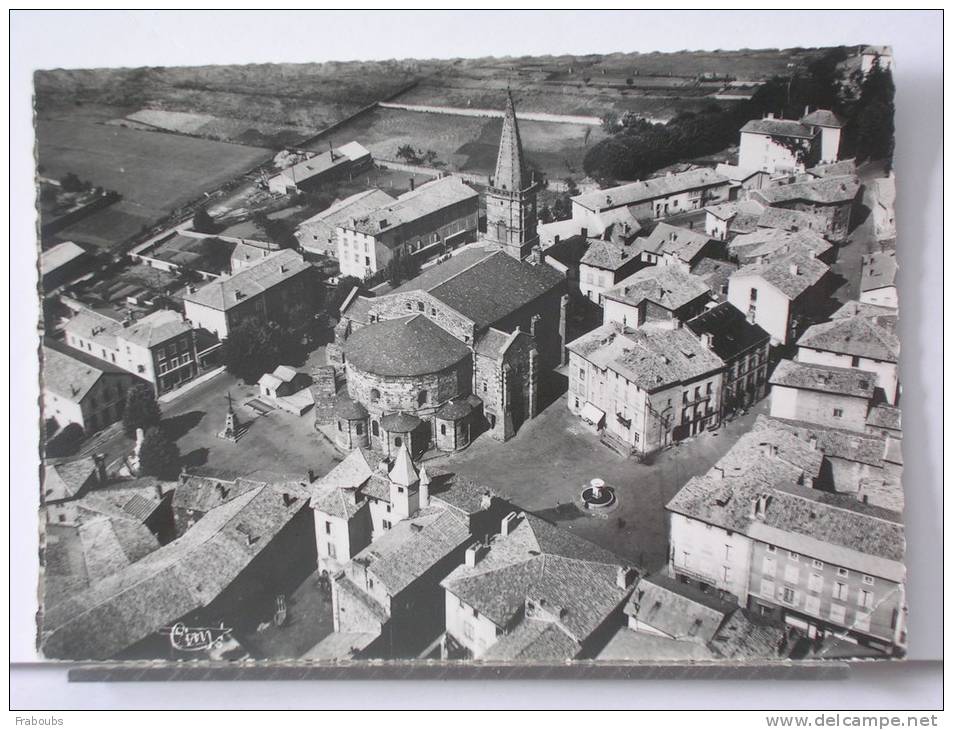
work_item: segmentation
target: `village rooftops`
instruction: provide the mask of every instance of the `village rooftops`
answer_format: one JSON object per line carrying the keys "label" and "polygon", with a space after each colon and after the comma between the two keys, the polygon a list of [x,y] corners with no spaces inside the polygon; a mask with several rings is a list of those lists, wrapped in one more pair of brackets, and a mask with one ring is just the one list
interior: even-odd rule
{"label": "village rooftops", "polygon": [[780,229],[784,231],[815,231],[822,235],[827,229],[827,221],[823,216],[807,211],[773,207],[766,207],[757,219],[757,228]]}
{"label": "village rooftops", "polygon": [[750,614],[745,609],[737,609],[727,619],[708,645],[716,656],[726,660],[736,661],[781,658],[781,646],[786,637],[786,625],[773,623],[767,620]]}
{"label": "village rooftops", "polygon": [[834,367],[790,360],[782,360],[775,369],[770,380],[771,385],[801,389],[868,399],[872,398],[876,381],[876,375],[870,372],[849,368]]}
{"label": "village rooftops", "polygon": [[501,250],[476,246],[466,250],[444,262],[428,268],[418,276],[395,289],[391,294],[415,291],[424,291],[473,322],[478,332],[493,325],[548,292],[565,287],[565,276],[548,265],[536,265],[517,260]]}
{"label": "village rooftops", "polygon": [[703,257],[696,262],[691,271],[693,275],[705,282],[713,296],[721,297],[726,290],[727,283],[731,276],[740,266],[736,263],[708,257]]}
{"label": "village rooftops", "polygon": [[129,376],[127,372],[102,360],[85,354],[81,351],[63,348],[58,344],[43,344],[43,388],[72,402],[80,402],[105,374],[120,374]]}
{"label": "village rooftops", "polygon": [[801,122],[808,125],[835,128],[843,128],[845,124],[843,120],[830,110],[818,109],[809,113],[802,117]]}
{"label": "village rooftops", "polygon": [[772,186],[760,189],[754,193],[768,204],[773,205],[801,200],[811,203],[821,205],[839,204],[853,201],[856,197],[861,184],[859,178],[855,175],[843,175],[820,178],[819,179]]}
{"label": "village rooftops", "polygon": [[358,143],[353,141],[339,148],[326,151],[308,158],[281,171],[274,177],[283,177],[295,184],[299,184],[309,179],[334,169],[353,162],[370,155],[369,151]]}
{"label": "village rooftops", "polygon": [[629,183],[614,187],[581,194],[572,198],[572,202],[592,211],[598,211],[636,204],[689,191],[717,185],[729,185],[729,179],[707,168],[700,168],[683,173]]}
{"label": "village rooftops", "polygon": [[62,501],[78,497],[91,483],[95,478],[97,467],[93,457],[84,457],[79,459],[61,460],[49,460],[44,463],[43,476],[43,503]]}
{"label": "village rooftops", "polygon": [[729,231],[740,233],[750,232],[757,229],[759,220],[765,211],[765,206],[754,200],[744,200],[734,201],[706,207],[705,211],[720,220],[728,222]]}
{"label": "village rooftops", "polygon": [[710,594],[706,594],[696,587],[680,582],[661,572],[640,580],[624,608],[624,613],[674,639],[706,644],[713,638],[724,621],[737,607]]}
{"label": "village rooftops", "polygon": [[709,288],[705,282],[698,277],[675,266],[649,266],[638,271],[604,292],[605,298],[636,306],[647,300],[673,312],[699,298],[709,294]]}
{"label": "village rooftops", "polygon": [[43,617],[41,644],[45,656],[54,658],[87,659],[108,659],[166,627],[180,618],[209,604],[244,571],[253,560],[306,504],[307,492],[304,485],[287,482],[280,484],[262,484],[213,509],[182,536],[114,574],[67,598],[49,609]]}
{"label": "village rooftops", "polygon": [[188,333],[192,328],[184,319],[181,314],[175,311],[163,309],[154,312],[140,319],[132,321],[117,331],[117,339],[149,348]]}
{"label": "village rooftops", "polygon": [[665,254],[671,254],[685,262],[691,262],[711,240],[706,234],[662,222],[658,224],[648,236],[637,238],[637,244],[640,250],[658,255]]}
{"label": "village rooftops", "polygon": [[638,250],[635,246],[609,240],[597,239],[589,239],[589,248],[580,260],[581,264],[608,271],[616,271],[626,265],[631,263],[637,258]]}
{"label": "village rooftops", "polygon": [[821,257],[832,248],[831,244],[818,233],[810,230],[792,231],[776,228],[762,228],[751,233],[739,235],[729,243],[729,252],[745,263],[755,262],[760,259],[769,260],[773,257],[794,252],[801,252],[813,258]]}
{"label": "village rooftops", "polygon": [[84,309],[79,312],[66,323],[64,330],[67,334],[71,334],[93,342],[107,348],[116,349],[116,334],[122,327],[122,323],[118,320],[95,311],[88,309]]}
{"label": "village rooftops", "polygon": [[871,253],[863,257],[860,289],[862,293],[896,285],[896,277],[898,269],[895,251]]}
{"label": "village rooftops", "polygon": [[630,329],[616,322],[610,322],[578,338],[567,345],[567,349],[599,367],[617,372],[647,392],[654,392],[720,370],[724,365],[723,361],[686,329]]}
{"label": "village rooftops", "polygon": [[783,137],[813,139],[818,133],[810,125],[798,120],[782,119],[769,117],[767,118],[750,120],[741,127],[740,133],[747,133],[765,135],[773,137]]}
{"label": "village rooftops", "polygon": [[750,322],[742,312],[726,301],[685,322],[685,326],[692,332],[699,336],[710,335],[712,339],[712,350],[718,357],[727,362],[755,347],[761,347],[769,342],[771,336],[755,323]]}
{"label": "village rooftops", "polygon": [[878,404],[870,409],[867,420],[867,424],[868,428],[875,428],[899,433],[902,429],[901,420],[901,412],[900,408],[886,404]]}
{"label": "village rooftops", "polygon": [[752,263],[742,267],[732,276],[739,278],[749,276],[758,277],[773,286],[792,302],[813,286],[817,285],[829,271],[829,267],[801,249],[778,256],[774,255],[762,263]]}
{"label": "village rooftops", "polygon": [[[333,237],[336,227],[351,218],[358,219],[372,212],[395,202],[396,198],[377,188],[360,192],[335,202],[326,209],[299,224],[298,231],[300,237],[302,229],[323,228],[326,237]],[[301,245],[306,248],[317,242],[302,236]]]}
{"label": "village rooftops", "polygon": [[855,159],[849,158],[850,159],[841,160],[834,162],[820,164],[807,169],[806,173],[815,177],[819,178],[857,174],[857,167]]}
{"label": "village rooftops", "polygon": [[358,217],[349,218],[337,225],[343,229],[376,236],[425,217],[450,206],[466,201],[473,200],[475,204],[479,194],[457,177],[450,175],[423,184],[397,197],[395,201],[383,205]]}
{"label": "village rooftops", "polygon": [[834,318],[830,321],[813,325],[807,329],[797,342],[799,347],[867,358],[885,362],[898,362],[900,351],[900,342],[896,332],[897,318],[895,314],[873,317],[854,316]]}
{"label": "village rooftops", "polygon": [[183,300],[221,311],[226,311],[240,305],[272,288],[280,285],[311,267],[296,251],[285,249],[263,258],[231,275],[221,277],[191,293],[183,294]]}
{"label": "village rooftops", "polygon": [[869,465],[879,468],[883,468],[886,445],[884,437],[843,429],[838,429],[790,419],[771,418],[770,421],[759,421],[754,430],[761,430],[765,427],[788,430],[803,440],[810,443],[812,439],[816,440],[817,449],[826,456]]}
{"label": "village rooftops", "polygon": [[407,377],[440,372],[456,364],[470,355],[470,348],[424,315],[417,314],[411,316],[377,322],[358,329],[345,342],[345,355],[348,363],[359,370],[377,375],[391,377]]}
{"label": "village rooftops", "polygon": [[[493,538],[485,555],[472,566],[460,565],[440,583],[445,589],[500,627],[506,630],[521,613],[543,615],[572,641],[560,642],[560,646],[574,653],[559,658],[572,658],[579,645],[587,639],[626,598],[631,588],[620,584],[619,573],[630,568],[625,560],[595,545],[532,515],[520,513],[508,535],[498,535]],[[515,628],[508,637],[499,639],[504,644],[493,654],[524,655],[525,646],[520,638],[523,632],[537,633],[529,628]],[[522,623],[538,623],[528,615],[522,618]],[[506,648],[509,643],[522,645],[519,650]]]}

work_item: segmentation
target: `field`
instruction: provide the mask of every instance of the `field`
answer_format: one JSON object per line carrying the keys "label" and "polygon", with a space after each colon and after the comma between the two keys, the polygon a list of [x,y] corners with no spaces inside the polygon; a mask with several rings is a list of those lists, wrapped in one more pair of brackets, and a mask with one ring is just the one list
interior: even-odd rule
{"label": "field", "polygon": [[[378,159],[395,159],[398,147],[405,144],[437,153],[437,159],[449,170],[493,174],[502,126],[502,119],[459,116],[379,108],[360,116],[335,130],[333,136],[335,141],[359,140]],[[550,178],[557,179],[572,175],[582,175],[582,160],[588,147],[604,137],[604,133],[595,126],[521,121],[519,127],[528,164],[537,168]],[[315,143],[318,148],[327,143],[325,138]]]}
{"label": "field", "polygon": [[58,179],[70,171],[95,185],[118,191],[124,197],[120,202],[61,232],[61,237],[70,237],[105,248],[111,247],[182,205],[272,157],[270,150],[156,132],[150,132],[105,125],[89,119],[40,119],[36,125],[38,162],[45,175]]}

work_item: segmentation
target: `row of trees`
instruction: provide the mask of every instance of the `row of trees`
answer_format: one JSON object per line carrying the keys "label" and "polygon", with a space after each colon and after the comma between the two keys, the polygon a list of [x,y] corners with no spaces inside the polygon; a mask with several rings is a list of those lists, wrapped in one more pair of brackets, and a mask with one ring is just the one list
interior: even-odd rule
{"label": "row of trees", "polygon": [[841,149],[841,157],[855,157],[860,161],[868,159],[886,159],[889,165],[893,150],[893,85],[890,72],[875,68],[864,78],[845,78],[839,64],[849,56],[848,49],[841,47],[828,50],[806,68],[806,72],[789,78],[775,77],[761,86],[751,99],[725,108],[714,102],[697,112],[684,112],[665,124],[655,124],[630,116],[611,122],[623,125],[615,134],[593,146],[585,156],[584,165],[587,174],[601,181],[644,178],[653,171],[676,162],[712,154],[738,142],[738,131],[748,120],[760,118],[769,111],[794,120],[802,116],[806,107],[830,109],[846,120]]}

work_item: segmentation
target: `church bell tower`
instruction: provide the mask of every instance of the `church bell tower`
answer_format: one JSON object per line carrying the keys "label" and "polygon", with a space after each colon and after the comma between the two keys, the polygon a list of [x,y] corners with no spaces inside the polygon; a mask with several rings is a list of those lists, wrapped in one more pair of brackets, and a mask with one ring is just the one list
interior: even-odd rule
{"label": "church bell tower", "polygon": [[537,186],[535,180],[529,179],[524,166],[523,153],[512,95],[508,92],[498,156],[495,172],[486,195],[487,240],[498,245],[510,255],[520,260],[526,258],[538,241],[537,230]]}

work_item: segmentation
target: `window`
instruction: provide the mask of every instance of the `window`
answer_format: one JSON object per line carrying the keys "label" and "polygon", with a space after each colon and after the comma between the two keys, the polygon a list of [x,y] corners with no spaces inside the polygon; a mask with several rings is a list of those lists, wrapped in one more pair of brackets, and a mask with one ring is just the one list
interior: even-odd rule
{"label": "window", "polygon": [[380,399],[381,395],[379,390],[373,387],[370,392],[370,399],[372,403],[377,403]]}
{"label": "window", "polygon": [[487,387],[487,383],[484,381],[482,385],[482,389],[484,393],[486,393],[488,388]]}
{"label": "window", "polygon": [[688,567],[690,563],[690,553],[687,551],[683,551],[682,556],[682,567]]}
{"label": "window", "polygon": [[328,542],[326,548],[327,546],[327,553],[330,558],[336,559],[336,546],[332,543]]}
{"label": "window", "polygon": [[835,582],[832,594],[833,598],[838,600],[845,601],[847,600],[848,592],[848,588],[847,584],[839,582]]}
{"label": "window", "polygon": [[823,579],[821,575],[815,573],[809,574],[808,584],[808,588],[811,592],[816,593],[820,593],[822,589],[823,585]]}
{"label": "window", "polygon": [[395,437],[394,442],[395,447],[400,448],[402,445],[402,439],[400,436],[396,436],[398,437]]}
{"label": "window", "polygon": [[796,562],[799,560],[799,554],[792,551],[788,551],[788,557],[791,561]]}
{"label": "window", "polygon": [[730,560],[731,556],[731,549],[732,549],[731,545],[727,544],[725,546],[725,559],[726,561]]}
{"label": "window", "polygon": [[864,575],[862,579],[863,584],[866,585],[873,586],[874,584],[874,579],[873,577],[868,575]]}
{"label": "window", "polygon": [[383,529],[387,530],[391,529],[392,523],[391,522],[387,520],[383,520],[382,523]]}
{"label": "window", "polygon": [[756,302],[757,300],[758,294],[758,290],[755,288],[751,288],[750,291],[750,301],[752,302]]}
{"label": "window", "polygon": [[843,567],[837,569],[837,574],[839,577],[843,577],[845,578],[849,576],[849,571],[845,568],[841,568]]}
{"label": "window", "polygon": [[468,640],[473,640],[474,636],[474,632],[472,624],[468,622],[464,622],[463,627],[464,637]]}
{"label": "window", "polygon": [[332,530],[332,525],[329,521],[325,521],[325,530],[326,534],[331,534]]}
{"label": "window", "polygon": [[406,301],[405,304],[405,309],[412,311],[412,304],[410,301]]}
{"label": "window", "polygon": [[824,564],[821,560],[814,559],[812,562],[812,566],[816,569],[821,570],[823,570],[824,566]]}
{"label": "window", "polygon": [[775,595],[775,585],[773,580],[769,578],[762,578],[760,589],[760,595],[773,599]]}
{"label": "window", "polygon": [[579,378],[581,379],[585,379],[585,369],[583,368],[579,368]]}
{"label": "window", "polygon": [[418,393],[417,402],[418,406],[424,406],[428,401],[428,390],[423,390]]}
{"label": "window", "polygon": [[431,316],[435,316],[437,315],[437,311],[435,307],[431,307],[430,314],[431,312]]}
{"label": "window", "polygon": [[774,559],[766,556],[763,561],[762,568],[763,573],[767,575],[774,576],[776,571],[776,564]]}
{"label": "window", "polygon": [[873,609],[873,595],[872,591],[862,590],[858,594],[858,605],[865,609]]}
{"label": "window", "polygon": [[425,309],[425,305],[423,302],[419,302],[418,301],[417,306],[418,311],[423,312]]}
{"label": "window", "polygon": [[364,424],[360,422],[359,421],[356,425],[356,435],[360,436],[364,434]]}
{"label": "window", "polygon": [[711,382],[706,383],[706,394],[711,395],[712,393],[713,387]]}
{"label": "window", "polygon": [[794,605],[796,601],[797,595],[796,591],[793,589],[788,587],[784,587],[782,591],[782,601],[787,604]]}
{"label": "window", "polygon": [[398,486],[397,490],[399,494],[403,494],[405,492],[405,488],[402,486]]}
{"label": "window", "polygon": [[852,356],[851,361],[851,367],[856,368],[858,368],[860,364],[860,358],[857,356]]}
{"label": "window", "polygon": [[846,612],[845,606],[838,604],[832,604],[830,608],[830,620],[834,622],[841,623],[845,622]]}
{"label": "window", "polygon": [[700,387],[696,386],[694,390],[694,399],[697,400],[700,398]]}
{"label": "window", "polygon": [[380,435],[379,423],[376,421],[372,421],[371,427],[372,429],[372,435],[376,437]]}
{"label": "window", "polygon": [[441,423],[440,428],[440,432],[441,436],[445,436],[446,434],[446,425]]}
{"label": "window", "polygon": [[723,581],[726,583],[730,583],[732,578],[731,573],[731,568],[728,566],[723,566]]}
{"label": "window", "polygon": [[772,554],[776,552],[776,546],[772,545],[767,545],[766,548],[766,552],[770,554]]}
{"label": "window", "polygon": [[833,417],[835,418],[839,418],[843,417],[843,409],[838,408],[834,408],[836,409],[833,409]]}
{"label": "window", "polygon": [[786,582],[793,583],[797,583],[799,580],[799,566],[790,563],[785,566],[784,578]]}

